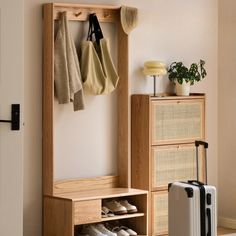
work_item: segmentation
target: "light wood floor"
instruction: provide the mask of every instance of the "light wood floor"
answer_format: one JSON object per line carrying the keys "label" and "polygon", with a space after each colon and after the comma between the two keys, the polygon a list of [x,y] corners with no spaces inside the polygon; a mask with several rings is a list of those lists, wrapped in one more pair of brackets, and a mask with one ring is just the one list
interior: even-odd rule
{"label": "light wood floor", "polygon": [[219,227],[221,228],[218,228],[218,235],[230,234],[235,233],[236,233],[236,230],[229,229],[223,228]]}

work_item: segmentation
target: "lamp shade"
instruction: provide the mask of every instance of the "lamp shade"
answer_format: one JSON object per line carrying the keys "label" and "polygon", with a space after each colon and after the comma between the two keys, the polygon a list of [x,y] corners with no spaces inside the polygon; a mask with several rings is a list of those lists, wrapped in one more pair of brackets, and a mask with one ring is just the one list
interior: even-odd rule
{"label": "lamp shade", "polygon": [[149,76],[156,76],[163,75],[167,74],[166,66],[165,63],[164,63],[160,61],[148,61],[144,63],[144,67],[143,71],[144,75]]}

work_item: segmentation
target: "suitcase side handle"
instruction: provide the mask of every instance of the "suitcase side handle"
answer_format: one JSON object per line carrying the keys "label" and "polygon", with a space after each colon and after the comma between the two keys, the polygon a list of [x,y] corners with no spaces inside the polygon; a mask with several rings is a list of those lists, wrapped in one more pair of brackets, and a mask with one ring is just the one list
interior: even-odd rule
{"label": "suitcase side handle", "polygon": [[210,208],[207,208],[206,213],[207,213],[208,223],[208,231],[207,236],[211,236],[212,235],[211,232],[211,212]]}

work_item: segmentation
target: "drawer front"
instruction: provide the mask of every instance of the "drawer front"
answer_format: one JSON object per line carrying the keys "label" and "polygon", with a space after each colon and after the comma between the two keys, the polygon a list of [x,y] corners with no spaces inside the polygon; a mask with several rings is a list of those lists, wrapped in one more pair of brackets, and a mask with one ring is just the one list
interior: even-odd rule
{"label": "drawer front", "polygon": [[83,201],[75,202],[74,205],[74,223],[75,225],[86,224],[97,222],[101,221],[101,200],[91,200],[87,201]]}
{"label": "drawer front", "polygon": [[[167,189],[169,183],[177,181],[185,181],[193,179],[196,179],[196,150],[194,144],[190,144],[188,145],[172,145],[161,147],[156,146],[152,148],[152,190],[160,190]],[[205,166],[203,161],[204,155],[203,148],[199,148],[199,166],[200,174],[199,172],[200,181],[204,181],[205,176],[204,175]]]}
{"label": "drawer front", "polygon": [[193,141],[199,139],[204,139],[204,99],[196,99],[194,100],[185,100],[163,101],[153,101],[151,107],[151,123],[152,141],[152,145],[161,144],[170,144],[183,143]]}
{"label": "drawer front", "polygon": [[168,192],[166,191],[162,191],[160,192],[156,192],[152,193],[152,235],[163,235],[168,234]]}

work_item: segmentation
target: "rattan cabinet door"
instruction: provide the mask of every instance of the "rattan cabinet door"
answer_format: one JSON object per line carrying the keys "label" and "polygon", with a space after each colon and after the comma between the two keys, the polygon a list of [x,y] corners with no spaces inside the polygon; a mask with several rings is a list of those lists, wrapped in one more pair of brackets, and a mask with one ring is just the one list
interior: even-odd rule
{"label": "rattan cabinet door", "polygon": [[161,192],[156,192],[152,193],[152,235],[164,235],[168,234],[168,192],[166,191],[159,191]]}
{"label": "rattan cabinet door", "polygon": [[[184,181],[196,179],[196,150],[194,144],[178,145],[156,146],[152,147],[152,190],[160,190],[167,189],[169,183],[177,181]],[[204,157],[203,150],[202,147],[199,151],[199,172],[200,181],[204,181],[204,168],[205,170],[204,163],[203,159]]]}
{"label": "rattan cabinet door", "polygon": [[168,100],[151,101],[151,125],[152,141],[152,145],[165,144],[173,144],[191,142],[198,139],[204,139],[204,99],[192,99],[188,100]]}

